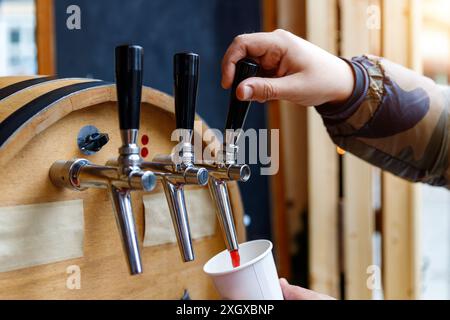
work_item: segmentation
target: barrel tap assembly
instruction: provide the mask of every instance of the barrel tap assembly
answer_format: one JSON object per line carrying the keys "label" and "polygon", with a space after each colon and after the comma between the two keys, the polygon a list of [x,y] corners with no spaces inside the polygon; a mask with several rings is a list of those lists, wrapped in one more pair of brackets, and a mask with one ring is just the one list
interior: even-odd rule
{"label": "barrel tap assembly", "polygon": [[184,185],[198,185],[203,186],[208,183],[208,171],[204,168],[194,165],[195,160],[192,142],[195,113],[196,97],[198,81],[199,55],[192,53],[179,53],[174,56],[174,87],[176,131],[179,142],[175,152],[169,155],[158,155],[153,158],[151,162],[142,162],[142,168],[152,170],[161,181],[163,186],[171,215],[181,255],[184,262],[188,262],[194,260],[194,252],[192,246],[190,230],[184,194]]}
{"label": "barrel tap assembly", "polygon": [[156,184],[156,177],[153,172],[141,169],[142,160],[139,154],[140,150],[137,144],[137,140],[139,128],[143,70],[143,49],[138,46],[123,45],[116,48],[115,53],[116,85],[118,104],[120,131],[122,143],[117,160],[110,161],[105,165],[95,165],[84,159],[76,159],[68,161],[56,161],[50,169],[49,176],[54,185],[82,191],[91,188],[103,188],[108,190],[112,203],[118,228],[120,232],[124,250],[126,254],[130,272],[133,275],[142,273],[142,265],[140,252],[133,213],[130,193],[135,190],[152,191]]}

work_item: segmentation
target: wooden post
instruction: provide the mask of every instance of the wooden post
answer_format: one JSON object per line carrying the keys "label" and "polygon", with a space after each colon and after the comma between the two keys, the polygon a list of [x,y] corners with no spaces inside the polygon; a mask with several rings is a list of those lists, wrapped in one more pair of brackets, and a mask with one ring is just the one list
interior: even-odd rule
{"label": "wooden post", "polygon": [[[419,277],[420,279],[419,218],[420,214],[418,193],[420,188],[388,173],[383,173],[382,205],[383,221],[383,257],[384,295],[386,299],[415,299],[419,297],[420,287]],[[415,28],[411,28],[413,21],[419,19],[418,1],[399,0],[395,1],[382,0],[382,14],[383,18],[382,29],[382,37],[383,57],[411,68],[419,66],[416,58],[419,53],[412,50],[417,44],[418,35]]]}
{"label": "wooden post", "polygon": [[[303,215],[306,214],[307,206],[308,189],[307,182],[307,112],[306,108],[287,101],[280,101],[280,118],[283,136],[282,143],[284,160],[282,164],[284,171],[289,173],[284,176],[285,190],[286,216],[288,221],[287,226],[286,235],[289,241],[288,252],[296,256],[302,248],[298,248],[297,239],[299,233],[306,231],[308,225],[303,225]],[[306,11],[306,2],[303,0],[284,0],[277,3],[278,28],[284,29],[304,38],[306,37],[306,23],[305,19]]]}
{"label": "wooden post", "polygon": [[[336,150],[327,133],[320,117],[312,107],[307,113],[308,155],[308,184],[309,190],[308,194],[309,214],[309,251],[310,287],[314,290],[334,296],[339,297],[338,227],[338,160]],[[306,4],[307,10],[307,40],[333,53],[337,53],[337,4],[335,0],[307,0]]]}
{"label": "wooden post", "polygon": [[54,38],[55,34],[54,27],[54,5],[53,0],[35,0],[36,10],[36,39],[37,49],[38,69],[38,73],[42,75],[54,75],[56,71],[55,66],[55,42]]}
{"label": "wooden post", "polygon": [[[267,103],[268,109],[267,115],[268,119],[268,127],[271,129],[280,129],[280,142],[279,151],[280,155],[279,160],[280,164],[278,173],[270,178],[271,197],[272,209],[272,227],[276,260],[279,276],[289,278],[291,273],[291,265],[289,249],[289,240],[287,228],[286,202],[285,175],[284,176],[285,169],[283,165],[284,161],[284,150],[282,142],[284,136],[284,131],[282,131],[280,101],[271,101]],[[263,27],[264,31],[269,32],[275,30],[278,24],[277,9],[277,0],[263,0]]]}
{"label": "wooden post", "polygon": [[[343,159],[344,207],[343,227],[344,231],[344,245],[345,299],[372,299],[372,292],[367,285],[367,268],[373,264],[373,239],[375,224],[375,219],[372,195],[373,191],[373,167],[367,163],[346,152]],[[376,10],[380,8],[379,1],[363,0],[340,0],[341,14],[341,54],[347,58],[368,53],[379,54],[380,32],[378,27],[381,21],[377,21]]]}

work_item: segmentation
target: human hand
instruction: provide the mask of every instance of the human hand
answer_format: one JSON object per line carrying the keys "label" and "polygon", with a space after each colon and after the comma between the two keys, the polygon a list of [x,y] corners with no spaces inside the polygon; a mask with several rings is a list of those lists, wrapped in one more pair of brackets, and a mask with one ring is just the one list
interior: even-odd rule
{"label": "human hand", "polygon": [[312,291],[301,287],[295,286],[289,284],[285,278],[281,278],[280,283],[285,300],[336,300],[329,296]]}
{"label": "human hand", "polygon": [[287,31],[279,29],[268,33],[260,33],[244,34],[236,37],[227,50],[222,61],[222,85],[226,90],[232,85],[235,69],[235,64],[244,57],[250,57],[260,64],[263,72],[262,77],[254,77],[244,80],[237,88],[237,97],[241,100],[255,100],[261,102],[269,100],[287,100],[303,106],[315,106],[330,102],[339,102],[347,100],[352,93],[355,81],[352,70],[346,62],[309,42]]}

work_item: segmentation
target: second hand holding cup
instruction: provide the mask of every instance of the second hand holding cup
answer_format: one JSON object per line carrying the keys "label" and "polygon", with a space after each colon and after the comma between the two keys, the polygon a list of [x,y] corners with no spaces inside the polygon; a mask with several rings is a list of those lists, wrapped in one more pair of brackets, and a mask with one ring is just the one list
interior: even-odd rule
{"label": "second hand holding cup", "polygon": [[209,260],[204,266],[203,271],[212,278],[217,290],[223,299],[238,300],[283,300],[283,296],[277,272],[272,253],[273,244],[267,240],[256,240],[243,243],[240,245],[241,265],[238,267],[233,267],[229,261],[229,254],[227,250],[222,251]]}

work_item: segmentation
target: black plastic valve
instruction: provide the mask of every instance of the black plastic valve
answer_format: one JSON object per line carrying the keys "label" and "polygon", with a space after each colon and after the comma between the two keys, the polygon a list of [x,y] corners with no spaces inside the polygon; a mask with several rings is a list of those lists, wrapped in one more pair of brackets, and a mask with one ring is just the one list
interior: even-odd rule
{"label": "black plastic valve", "polygon": [[235,74],[231,89],[230,96],[229,108],[226,123],[225,130],[235,130],[242,129],[251,103],[250,101],[241,101],[237,98],[236,94],[236,90],[239,84],[244,80],[248,78],[256,76],[259,70],[259,65],[254,61],[248,58],[240,59],[236,64]]}
{"label": "black plastic valve", "polygon": [[104,145],[108,143],[109,139],[109,138],[108,134],[100,133],[94,133],[90,135],[88,135],[85,139],[84,144],[81,146],[81,150],[85,151],[96,152],[100,151],[100,150]]}
{"label": "black plastic valve", "polygon": [[91,125],[88,125],[81,128],[78,134],[77,139],[77,144],[81,152],[86,155],[91,155],[101,150],[103,146],[107,144],[109,140],[109,137],[107,133],[101,133],[96,127]]}
{"label": "black plastic valve", "polygon": [[124,130],[131,129],[139,129],[141,96],[143,77],[143,48],[135,45],[122,45],[115,48],[115,61],[116,83],[117,95],[119,111],[119,117],[120,129]]}
{"label": "black plastic valve", "polygon": [[176,125],[177,129],[187,129],[192,130],[194,125],[195,113],[199,74],[199,55],[194,53],[178,53],[174,55],[174,91],[175,105]]}

